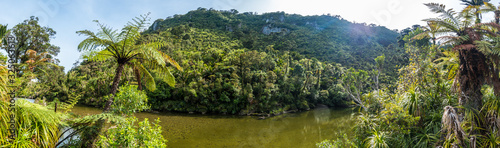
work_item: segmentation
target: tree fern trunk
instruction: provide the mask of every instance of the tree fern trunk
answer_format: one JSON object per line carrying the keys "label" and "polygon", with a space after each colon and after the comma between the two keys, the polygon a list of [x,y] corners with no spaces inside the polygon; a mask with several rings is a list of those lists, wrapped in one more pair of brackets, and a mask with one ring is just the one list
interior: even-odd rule
{"label": "tree fern trunk", "polygon": [[[488,67],[485,62],[486,59],[484,55],[476,49],[472,48],[473,49],[461,49],[459,56],[460,64],[458,81],[460,86],[459,104],[465,108],[460,110],[465,116],[464,119],[467,120],[472,121],[472,128],[469,133],[469,135],[479,134],[483,135],[484,131],[479,129],[483,128],[484,124],[480,123],[480,121],[473,118],[481,118],[476,116],[483,106],[482,101],[482,96],[481,87],[484,83],[486,78]],[[464,111],[469,110],[468,113]],[[471,118],[473,119],[466,119]]]}
{"label": "tree fern trunk", "polygon": [[[111,93],[111,96],[107,101],[103,110],[103,112],[107,112],[109,111],[114,99],[114,95],[116,94],[121,77],[124,67],[124,63],[119,63],[117,68],[116,70],[116,74],[114,78],[110,93]],[[91,141],[93,146],[91,147],[96,147],[95,144],[97,141],[102,128],[103,128],[105,120],[103,119],[99,119],[101,120],[98,120],[95,126],[96,126],[96,133],[90,134],[94,136],[92,137],[91,137],[89,141]]]}
{"label": "tree fern trunk", "polygon": [[485,57],[482,53],[475,49],[466,50],[468,49],[460,50],[459,61],[460,59],[459,77],[458,81],[460,85],[460,90],[462,94],[460,95],[459,100],[459,105],[473,109],[479,111],[482,106],[482,98],[481,87],[485,81],[485,73],[488,69],[488,68],[485,62]]}
{"label": "tree fern trunk", "polygon": [[139,90],[142,90],[142,86],[141,77],[140,71],[136,68],[134,68],[134,72],[138,85],[137,83],[138,87],[137,89]]}
{"label": "tree fern trunk", "polygon": [[114,78],[110,93],[111,93],[112,96],[108,99],[106,103],[103,111],[105,112],[109,111],[114,99],[114,95],[116,94],[121,77],[124,68],[124,64],[120,62],[116,70],[116,74]]}
{"label": "tree fern trunk", "polygon": [[492,76],[492,80],[491,80],[493,84],[494,92],[495,96],[499,97],[500,95],[500,83],[499,70],[496,68],[492,66],[493,67],[492,69],[493,71]]}

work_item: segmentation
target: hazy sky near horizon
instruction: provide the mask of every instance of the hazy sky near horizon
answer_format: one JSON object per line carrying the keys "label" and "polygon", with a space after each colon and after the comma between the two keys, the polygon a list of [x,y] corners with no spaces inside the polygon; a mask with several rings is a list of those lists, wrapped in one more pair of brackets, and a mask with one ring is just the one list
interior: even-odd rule
{"label": "hazy sky near horizon", "polygon": [[[76,35],[76,31],[87,29],[93,31],[97,31],[97,24],[92,20],[97,20],[115,29],[120,29],[129,21],[134,17],[151,12],[151,22],[157,19],[164,18],[178,14],[184,14],[200,7],[221,10],[237,9],[240,12],[256,12],[260,14],[267,12],[283,11],[290,14],[313,15],[320,15],[324,14],[339,15],[346,20],[359,23],[375,24],[385,26],[390,29],[396,29],[400,30],[411,26],[417,24],[425,25],[422,19],[435,17],[438,16],[432,13],[422,4],[432,2],[444,4],[449,8],[453,8],[460,11],[464,6],[460,5],[460,0],[359,0],[355,1],[327,0],[144,0],[140,1],[136,0],[0,0],[0,11],[0,24],[8,24],[9,29],[31,16],[35,16],[39,17],[41,26],[47,26],[54,29],[57,33],[51,43],[57,46],[61,47],[61,51],[57,57],[60,61],[60,65],[64,66],[66,71],[70,70],[75,62],[80,59],[80,54],[77,50],[77,46],[85,37]],[[491,3],[498,5],[500,0],[492,0]],[[482,16],[486,18],[492,18],[492,13],[491,16]]]}

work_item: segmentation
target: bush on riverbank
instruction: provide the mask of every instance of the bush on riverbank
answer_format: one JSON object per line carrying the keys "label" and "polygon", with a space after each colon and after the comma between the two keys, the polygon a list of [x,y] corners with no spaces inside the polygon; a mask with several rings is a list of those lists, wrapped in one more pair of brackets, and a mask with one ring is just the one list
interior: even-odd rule
{"label": "bush on riverbank", "polygon": [[151,126],[147,118],[140,122],[136,126],[135,122],[137,122],[137,118],[131,117],[126,119],[126,121],[117,124],[117,125],[110,128],[100,135],[100,137],[97,142],[97,146],[102,147],[149,147],[162,148],[166,147],[167,140],[164,139],[161,133],[162,132],[161,127],[159,124],[160,120],[158,118]]}

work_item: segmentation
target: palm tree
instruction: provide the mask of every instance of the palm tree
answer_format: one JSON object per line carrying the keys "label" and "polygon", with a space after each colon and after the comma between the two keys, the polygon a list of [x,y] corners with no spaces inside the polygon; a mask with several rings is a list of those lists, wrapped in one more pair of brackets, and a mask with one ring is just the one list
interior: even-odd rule
{"label": "palm tree", "polygon": [[[121,31],[120,33],[96,21],[100,29],[97,33],[87,30],[77,31],[79,35],[89,36],[79,44],[78,48],[80,52],[85,52],[84,57],[89,60],[96,61],[114,60],[118,64],[111,88],[110,92],[113,96],[116,92],[125,66],[131,66],[134,70],[145,75],[145,83],[148,87],[146,88],[153,90],[155,89],[155,83],[153,78],[147,68],[157,72],[159,77],[171,86],[175,88],[175,82],[174,77],[166,65],[169,64],[174,66],[181,71],[182,69],[174,60],[164,53],[158,50],[166,43],[158,39],[153,41],[140,43],[138,42],[142,35],[140,31],[145,28],[148,20],[148,14],[133,19],[133,22],[129,22]],[[111,105],[114,102],[112,96],[107,102],[104,109],[105,112],[109,110]],[[139,83],[141,78],[138,79]]]}

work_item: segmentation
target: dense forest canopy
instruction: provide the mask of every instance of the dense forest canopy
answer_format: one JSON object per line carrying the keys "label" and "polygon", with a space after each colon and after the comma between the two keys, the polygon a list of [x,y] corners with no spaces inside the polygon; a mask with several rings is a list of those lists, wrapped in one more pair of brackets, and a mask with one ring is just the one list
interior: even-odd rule
{"label": "dense forest canopy", "polygon": [[[162,75],[153,70],[151,74],[156,83],[155,90],[146,89],[152,109],[186,112],[244,114],[280,114],[288,111],[307,110],[319,103],[334,107],[344,107],[351,104],[351,99],[343,90],[341,78],[348,66],[363,69],[371,75],[378,75],[376,85],[393,87],[397,73],[397,67],[406,64],[406,54],[397,44],[398,33],[381,26],[352,23],[337,16],[304,16],[279,12],[258,15],[253,13],[240,13],[235,10],[223,11],[201,8],[184,14],[154,21],[143,34],[143,38],[138,42],[146,42],[160,40],[166,44],[159,50],[178,62],[184,71],[171,70],[176,80],[176,87],[169,87],[157,77]],[[95,64],[91,59],[72,69],[78,77],[89,77],[91,89],[102,88],[84,94],[81,103],[99,105],[106,101],[102,97],[108,94],[100,85],[113,82],[110,76],[95,78],[91,78],[92,72],[80,73],[91,66],[113,75],[114,71],[106,70],[109,64]],[[133,69],[125,70],[120,85],[129,84],[136,84],[140,87],[145,75],[138,75]],[[382,55],[386,60],[377,68],[375,59]],[[375,87],[375,78],[364,84],[368,88]]]}
{"label": "dense forest canopy", "polygon": [[262,50],[269,45],[273,45],[276,50],[283,51],[296,52],[308,58],[315,58],[321,61],[339,63],[347,67],[352,67],[366,69],[371,69],[374,63],[373,59],[385,52],[390,57],[396,54],[404,53],[404,51],[393,51],[397,48],[392,46],[397,42],[398,32],[386,28],[382,26],[377,26],[372,24],[356,23],[350,22],[338,16],[323,15],[317,16],[303,16],[296,14],[288,14],[284,12],[265,13],[260,15],[255,13],[249,12],[240,13],[236,10],[229,11],[199,8],[182,15],[177,15],[163,19],[157,19],[145,33],[160,32],[168,28],[172,28],[174,34],[182,34],[182,29],[189,28],[207,29],[218,32],[222,35],[241,41],[244,48],[252,50]]}

